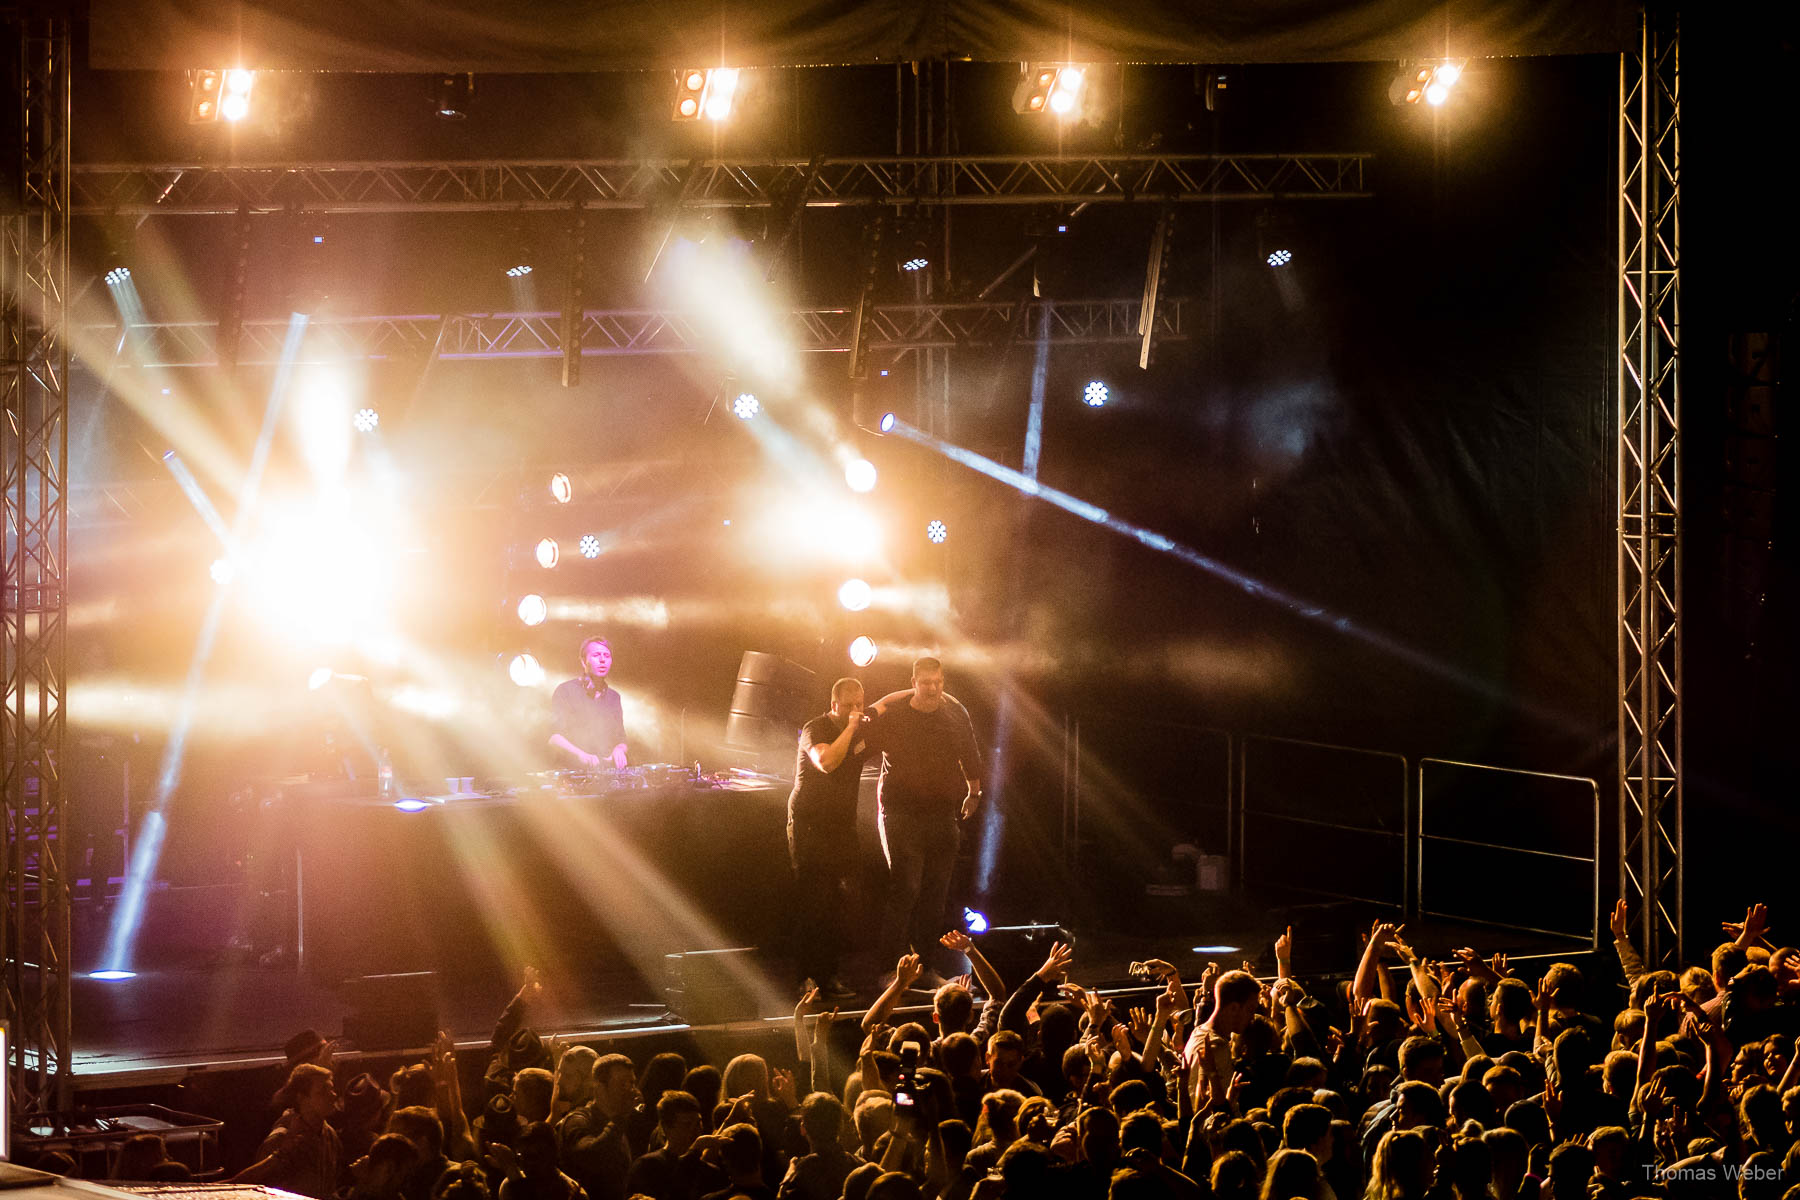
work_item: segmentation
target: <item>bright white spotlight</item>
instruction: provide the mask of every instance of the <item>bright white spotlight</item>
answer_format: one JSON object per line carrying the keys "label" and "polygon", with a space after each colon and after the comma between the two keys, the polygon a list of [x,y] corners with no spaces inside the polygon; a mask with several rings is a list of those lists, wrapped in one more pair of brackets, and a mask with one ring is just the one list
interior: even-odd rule
{"label": "bright white spotlight", "polygon": [[854,492],[865,493],[872,491],[877,481],[877,469],[869,460],[859,458],[852,461],[846,465],[845,472],[846,483]]}
{"label": "bright white spotlight", "polygon": [[583,557],[590,559],[597,558],[602,550],[599,538],[595,535],[590,533],[582,536],[579,542],[579,551]]}
{"label": "bright white spotlight", "polygon": [[513,683],[520,687],[534,687],[542,683],[545,677],[545,670],[539,661],[529,653],[522,653],[514,656],[509,663],[508,673]]}
{"label": "bright white spotlight", "polygon": [[552,538],[546,537],[539,542],[535,549],[535,557],[540,566],[546,569],[552,568],[556,566],[560,556],[559,544]]}
{"label": "bright white spotlight", "polygon": [[1229,945],[1203,945],[1193,947],[1191,952],[1201,954],[1217,954],[1240,953],[1240,947]]}
{"label": "bright white spotlight", "polygon": [[240,121],[248,115],[250,104],[248,95],[240,94],[228,94],[220,102],[220,114],[227,122],[235,122]]}
{"label": "bright white spotlight", "polygon": [[219,105],[219,115],[228,122],[237,122],[245,118],[250,110],[251,92],[255,79],[255,72],[241,68],[227,71],[224,76],[224,92]]}
{"label": "bright white spotlight", "polygon": [[228,93],[249,93],[254,83],[255,73],[251,70],[239,68],[228,71],[225,77],[225,88]]}
{"label": "bright white spotlight", "polygon": [[947,526],[944,521],[933,519],[927,526],[926,535],[929,541],[935,544],[943,544],[947,538]]}
{"label": "bright white spotlight", "polygon": [[838,591],[838,599],[844,609],[854,612],[866,610],[872,602],[872,589],[867,582],[859,578],[854,578],[844,581]]}
{"label": "bright white spotlight", "polygon": [[1447,87],[1453,86],[1460,79],[1461,67],[1455,64],[1447,63],[1438,67],[1435,73],[1435,80]]}
{"label": "bright white spotlight", "polygon": [[94,980],[110,982],[128,980],[136,977],[136,973],[129,970],[110,969],[90,972],[87,977]]}
{"label": "bright white spotlight", "polygon": [[366,434],[374,432],[379,427],[379,414],[377,410],[371,407],[365,407],[356,411],[352,419],[353,428],[358,432]]}
{"label": "bright white spotlight", "polygon": [[107,271],[104,276],[104,282],[109,286],[114,287],[122,285],[131,279],[131,270],[125,266],[117,266]]}
{"label": "bright white spotlight", "polygon": [[903,261],[901,267],[904,271],[913,272],[923,270],[930,264],[927,257],[914,256]]}
{"label": "bright white spotlight", "polygon": [[210,576],[216,584],[225,585],[231,583],[235,576],[235,567],[229,559],[221,558],[213,561],[209,569]]}
{"label": "bright white spotlight", "polygon": [[566,473],[558,472],[551,477],[549,486],[552,497],[557,503],[566,504],[572,501],[572,481]]}
{"label": "bright white spotlight", "polygon": [[515,279],[522,278],[531,274],[533,270],[532,265],[520,263],[507,268],[505,273],[507,277]]}
{"label": "bright white spotlight", "polygon": [[897,415],[892,412],[887,412],[882,415],[878,423],[878,428],[880,433],[885,434],[892,432],[897,422]]}
{"label": "bright white spotlight", "polygon": [[1286,265],[1292,261],[1293,253],[1290,249],[1281,248],[1270,252],[1266,258],[1267,265],[1273,268],[1277,268]]}
{"label": "bright white spotlight", "polygon": [[330,666],[321,666],[313,670],[309,675],[307,685],[309,690],[317,691],[325,686],[333,677],[334,672]]}
{"label": "bright white spotlight", "polygon": [[756,416],[760,411],[760,403],[755,395],[748,392],[738,394],[733,403],[733,412],[739,419],[748,420]]}
{"label": "bright white spotlight", "polygon": [[874,640],[866,635],[860,635],[853,640],[849,648],[849,656],[854,665],[864,668],[874,661],[877,655],[877,648]]}
{"label": "bright white spotlight", "polygon": [[703,112],[707,119],[717,122],[727,120],[731,114],[740,72],[734,68],[719,68],[709,72],[706,84]]}
{"label": "bright white spotlight", "polygon": [[543,596],[533,593],[523,597],[516,608],[519,618],[526,626],[536,626],[542,624],[547,618],[547,603]]}
{"label": "bright white spotlight", "polygon": [[1084,389],[1083,398],[1084,403],[1090,407],[1100,407],[1105,405],[1108,401],[1110,394],[1108,385],[1104,381],[1095,380],[1089,382]]}
{"label": "bright white spotlight", "polygon": [[1447,100],[1449,93],[1449,87],[1442,83],[1433,81],[1425,90],[1424,97],[1429,106],[1442,106]]}
{"label": "bright white spotlight", "polygon": [[963,910],[963,918],[966,929],[971,934],[977,934],[985,933],[990,927],[988,917],[978,910],[966,906]]}
{"label": "bright white spotlight", "polygon": [[401,811],[411,813],[421,811],[430,806],[428,801],[415,798],[403,798],[394,802],[393,807]]}

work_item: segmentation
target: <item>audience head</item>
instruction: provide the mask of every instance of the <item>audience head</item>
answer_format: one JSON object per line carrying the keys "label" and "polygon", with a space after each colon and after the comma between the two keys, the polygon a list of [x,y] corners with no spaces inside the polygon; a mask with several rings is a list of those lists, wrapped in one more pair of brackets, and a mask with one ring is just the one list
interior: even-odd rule
{"label": "audience head", "polygon": [[549,1070],[541,1068],[528,1068],[518,1072],[513,1079],[513,1103],[519,1120],[523,1123],[541,1122],[550,1119],[554,1089],[554,1078]]}
{"label": "audience head", "polygon": [[598,1059],[593,1070],[593,1104],[604,1113],[615,1116],[623,1114],[632,1108],[637,1098],[636,1071],[629,1058],[621,1054],[609,1054]]}
{"label": "audience head", "polygon": [[1423,1135],[1417,1131],[1396,1130],[1386,1133],[1377,1145],[1370,1168],[1370,1175],[1366,1194],[1367,1200],[1421,1200],[1432,1186],[1435,1174],[1432,1150]]}
{"label": "audience head", "polygon": [[760,1177],[762,1162],[762,1139],[755,1125],[744,1121],[721,1129],[719,1136],[724,1139],[721,1154],[722,1165],[734,1184]]}
{"label": "audience head", "polygon": [[1319,1162],[1308,1151],[1296,1149],[1284,1149],[1278,1151],[1270,1158],[1261,1193],[1262,1200],[1318,1200],[1321,1178]]}
{"label": "audience head", "polygon": [[702,1064],[689,1069],[680,1088],[694,1096],[701,1106],[703,1113],[709,1113],[719,1100],[722,1090],[722,1077],[717,1067],[710,1064]]}
{"label": "audience head", "polygon": [[421,1106],[411,1106],[397,1110],[390,1116],[386,1132],[402,1136],[412,1146],[420,1162],[433,1162],[442,1156],[444,1132],[440,1118],[433,1109]]}
{"label": "audience head", "polygon": [[973,1027],[974,999],[972,993],[966,988],[954,983],[944,983],[933,995],[933,1020],[942,1035],[965,1033]]}
{"label": "audience head", "polygon": [[1239,1033],[1247,1029],[1256,1013],[1256,1006],[1260,997],[1260,986],[1252,975],[1242,970],[1226,971],[1214,984],[1214,1006],[1209,1022],[1215,1030],[1226,1033]]}
{"label": "audience head", "polygon": [[292,1068],[282,1088],[277,1091],[273,1099],[274,1106],[281,1110],[294,1112],[304,1124],[317,1124],[323,1122],[328,1118],[336,1104],[337,1097],[331,1070],[313,1063],[303,1062]]}
{"label": "audience head", "polygon": [[663,1091],[656,1101],[655,1110],[658,1128],[661,1132],[665,1143],[677,1157],[684,1152],[703,1131],[704,1117],[701,1106],[696,1097],[686,1091],[671,1088]]}

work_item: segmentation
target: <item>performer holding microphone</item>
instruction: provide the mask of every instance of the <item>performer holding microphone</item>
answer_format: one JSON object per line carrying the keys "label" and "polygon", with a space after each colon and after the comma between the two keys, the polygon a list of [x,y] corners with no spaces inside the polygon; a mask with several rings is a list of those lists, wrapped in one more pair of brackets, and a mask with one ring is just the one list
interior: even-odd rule
{"label": "performer holding microphone", "polygon": [[609,644],[604,637],[592,637],[582,641],[579,653],[582,675],[559,685],[552,696],[552,731],[548,743],[583,768],[598,769],[608,758],[614,768],[626,768],[628,759],[620,695],[606,682],[614,660]]}

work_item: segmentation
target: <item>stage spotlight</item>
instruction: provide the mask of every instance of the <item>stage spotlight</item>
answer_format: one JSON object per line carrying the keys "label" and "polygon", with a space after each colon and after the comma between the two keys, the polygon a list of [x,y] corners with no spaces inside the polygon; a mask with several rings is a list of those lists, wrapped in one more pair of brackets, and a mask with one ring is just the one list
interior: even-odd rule
{"label": "stage spotlight", "polygon": [[854,665],[861,667],[866,667],[874,661],[877,655],[877,648],[874,640],[866,635],[860,635],[853,640],[849,648],[849,656]]}
{"label": "stage spotlight", "polygon": [[1066,118],[1077,115],[1080,105],[1080,94],[1085,72],[1079,67],[1040,64],[1029,67],[1014,90],[1013,105],[1017,112],[1028,115],[1049,111]]}
{"label": "stage spotlight", "polygon": [[701,113],[707,73],[701,69],[691,69],[680,72],[674,114],[676,120],[696,120]]}
{"label": "stage spotlight", "polygon": [[235,568],[232,562],[226,558],[221,558],[214,561],[209,568],[210,577],[216,584],[225,585],[231,583],[235,575]]}
{"label": "stage spotlight", "polygon": [[375,431],[379,425],[379,414],[377,410],[371,407],[365,407],[356,411],[352,419],[353,428],[358,432],[367,434]]}
{"label": "stage spotlight", "polygon": [[553,568],[557,565],[560,555],[560,549],[558,543],[552,538],[545,537],[537,545],[535,551],[536,559],[540,566],[546,569]]}
{"label": "stage spotlight", "polygon": [[582,535],[578,544],[579,551],[583,557],[590,559],[597,558],[601,551],[601,544],[599,538],[595,535],[591,533]]}
{"label": "stage spotlight", "polygon": [[531,274],[533,270],[532,266],[528,264],[520,263],[507,268],[505,273],[508,278],[517,279],[522,278]]}
{"label": "stage spotlight", "polygon": [[844,609],[855,612],[866,610],[872,602],[872,589],[867,582],[859,578],[853,578],[843,582],[838,591],[838,599]]}
{"label": "stage spotlight", "polygon": [[716,122],[726,121],[731,115],[739,77],[739,70],[732,68],[718,68],[709,72],[702,105],[702,111],[707,119]]}
{"label": "stage spotlight", "polygon": [[1104,381],[1095,380],[1089,382],[1084,389],[1083,400],[1088,407],[1103,407],[1109,401],[1110,393],[1108,385]]}
{"label": "stage spotlight", "polygon": [[245,118],[250,110],[251,93],[255,80],[255,72],[244,69],[233,69],[224,73],[223,92],[219,102],[219,115],[228,122],[237,122]]}
{"label": "stage spotlight", "polygon": [[756,396],[748,392],[738,394],[733,403],[733,412],[739,419],[748,420],[756,416],[760,411],[761,406]]}
{"label": "stage spotlight", "polygon": [[308,677],[307,686],[310,691],[317,691],[324,687],[333,678],[334,672],[330,666],[321,666],[313,670]]}
{"label": "stage spotlight", "polygon": [[1273,268],[1284,266],[1292,261],[1293,255],[1292,250],[1281,248],[1269,252],[1266,257],[1267,265]]}
{"label": "stage spotlight", "polygon": [[934,544],[943,544],[947,538],[947,524],[941,520],[930,520],[925,533],[929,541]]}
{"label": "stage spotlight", "polygon": [[536,658],[529,653],[521,653],[512,657],[508,670],[509,676],[514,684],[520,687],[533,687],[543,682],[546,671]]}
{"label": "stage spotlight", "polygon": [[974,935],[985,933],[990,927],[987,916],[978,910],[965,906],[963,910],[963,919],[967,932]]}
{"label": "stage spotlight", "polygon": [[895,413],[891,412],[887,412],[882,415],[878,423],[878,431],[882,434],[886,434],[892,432],[897,422],[897,417]]}
{"label": "stage spotlight", "polygon": [[217,120],[219,116],[219,102],[224,73],[216,70],[198,70],[190,73],[190,102],[188,112],[189,123],[203,123]]}
{"label": "stage spotlight", "polygon": [[429,802],[421,799],[413,798],[403,798],[393,802],[393,808],[408,813],[421,811],[430,806]]}
{"label": "stage spotlight", "polygon": [[519,619],[527,626],[538,626],[546,620],[548,611],[546,602],[543,596],[533,593],[523,597],[516,608]]}
{"label": "stage spotlight", "polygon": [[136,973],[129,970],[118,970],[101,970],[88,973],[87,977],[94,980],[110,982],[129,980],[136,977]]}
{"label": "stage spotlight", "polygon": [[899,264],[902,270],[908,272],[917,272],[929,266],[930,258],[926,243],[922,240],[914,240],[909,247],[901,252]]}
{"label": "stage spotlight", "polygon": [[103,276],[104,282],[110,287],[118,287],[130,281],[131,277],[130,267],[120,265],[108,269]]}
{"label": "stage spotlight", "polygon": [[1461,77],[1463,64],[1455,62],[1419,64],[1415,67],[1404,67],[1391,85],[1389,94],[1391,102],[1397,105],[1417,105],[1422,101],[1431,106],[1441,106],[1447,102],[1451,90]]}
{"label": "stage spotlight", "polygon": [[1241,948],[1231,945],[1204,945],[1192,947],[1192,952],[1199,954],[1226,954],[1239,953]]}
{"label": "stage spotlight", "polygon": [[552,497],[558,504],[566,504],[572,501],[572,483],[570,478],[566,473],[558,472],[551,476],[549,487]]}
{"label": "stage spotlight", "polygon": [[845,468],[845,480],[851,490],[860,493],[866,493],[873,490],[877,481],[877,469],[869,460],[859,458],[848,463]]}

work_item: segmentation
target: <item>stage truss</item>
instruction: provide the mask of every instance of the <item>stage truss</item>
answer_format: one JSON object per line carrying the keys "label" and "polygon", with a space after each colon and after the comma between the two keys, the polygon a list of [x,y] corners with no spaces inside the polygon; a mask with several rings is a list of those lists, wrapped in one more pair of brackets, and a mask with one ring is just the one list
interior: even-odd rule
{"label": "stage truss", "polygon": [[0,722],[0,754],[3,758],[5,828],[4,913],[0,915],[0,960],[4,960],[4,1016],[12,1032],[6,1084],[25,1111],[66,1108],[72,1091],[69,893],[62,860],[66,597],[67,323],[70,62],[68,25],[64,19],[14,15],[4,24],[9,56],[17,54],[22,173],[0,219],[0,379],[5,405],[3,486],[5,521],[3,612],[6,642],[4,715]]}
{"label": "stage truss", "polygon": [[1679,36],[1674,13],[1650,12],[1644,18],[1638,47],[1621,57],[1619,130],[1618,425],[1618,622],[1619,888],[1629,907],[1642,953],[1653,968],[1682,962],[1684,921],[1682,855],[1682,544],[1679,457],[1680,404],[1679,147]]}
{"label": "stage truss", "polygon": [[[864,346],[895,359],[914,351],[1002,345],[1047,320],[1052,342],[1059,345],[1136,345],[1139,341],[1139,300],[1005,301],[880,306],[871,310]],[[296,362],[400,358],[479,359],[561,358],[565,351],[562,313],[541,312],[310,318]],[[703,351],[708,341],[690,313],[665,309],[589,310],[581,314],[580,337],[583,356],[670,355]],[[208,321],[83,327],[83,344],[118,346],[112,370],[207,367],[218,365],[218,326]],[[848,353],[855,333],[855,311],[843,308],[792,309],[785,324],[801,352]],[[238,334],[236,365],[270,365],[281,361],[290,321],[243,321]],[[1164,298],[1156,309],[1154,331],[1159,340],[1187,340],[1198,308],[1188,300]]]}
{"label": "stage truss", "polygon": [[81,164],[75,169],[73,203],[76,215],[216,214],[291,211],[318,213],[444,212],[675,208],[755,208],[798,202],[811,207],[1144,203],[1367,198],[1364,175],[1369,153],[1208,155],[822,157],[811,160],[565,160],[244,164]]}

